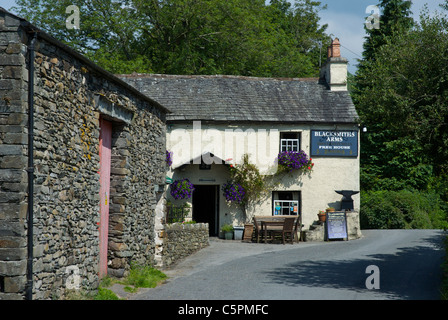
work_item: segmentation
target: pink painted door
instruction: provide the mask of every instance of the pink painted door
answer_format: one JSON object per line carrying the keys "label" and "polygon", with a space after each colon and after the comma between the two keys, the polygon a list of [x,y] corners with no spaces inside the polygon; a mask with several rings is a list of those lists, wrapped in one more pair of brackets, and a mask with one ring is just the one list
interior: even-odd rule
{"label": "pink painted door", "polygon": [[100,159],[100,219],[99,232],[100,256],[99,275],[100,279],[107,275],[107,262],[108,240],[109,215],[110,181],[111,159],[111,150],[112,128],[112,123],[100,118],[100,149],[99,151]]}

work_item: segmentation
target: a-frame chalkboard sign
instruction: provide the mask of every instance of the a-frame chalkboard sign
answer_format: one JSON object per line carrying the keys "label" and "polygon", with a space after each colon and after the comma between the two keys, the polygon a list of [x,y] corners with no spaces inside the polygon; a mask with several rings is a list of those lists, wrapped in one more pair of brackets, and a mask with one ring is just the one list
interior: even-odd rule
{"label": "a-frame chalkboard sign", "polygon": [[327,240],[336,239],[344,239],[348,240],[346,211],[335,211],[333,212],[327,212],[326,221]]}

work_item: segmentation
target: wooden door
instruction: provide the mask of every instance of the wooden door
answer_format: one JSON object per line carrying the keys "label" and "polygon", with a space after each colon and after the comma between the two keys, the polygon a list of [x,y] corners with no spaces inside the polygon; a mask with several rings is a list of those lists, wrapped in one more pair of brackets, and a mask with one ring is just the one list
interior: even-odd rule
{"label": "wooden door", "polygon": [[107,262],[108,240],[109,216],[110,190],[111,153],[112,127],[112,123],[101,118],[100,123],[100,146],[99,150],[100,160],[100,217],[99,233],[100,255],[99,275],[100,279],[107,275]]}

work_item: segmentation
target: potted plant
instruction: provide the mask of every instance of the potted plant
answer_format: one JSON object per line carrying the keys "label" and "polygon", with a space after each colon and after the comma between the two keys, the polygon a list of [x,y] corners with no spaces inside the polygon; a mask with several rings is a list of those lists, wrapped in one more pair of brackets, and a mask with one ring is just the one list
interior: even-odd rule
{"label": "potted plant", "polygon": [[326,213],[324,211],[320,210],[318,214],[319,221],[321,222],[325,222],[326,220]]}
{"label": "potted plant", "polygon": [[224,233],[226,241],[227,240],[232,240],[233,236],[233,226],[229,224],[226,224],[221,227],[222,232]]}

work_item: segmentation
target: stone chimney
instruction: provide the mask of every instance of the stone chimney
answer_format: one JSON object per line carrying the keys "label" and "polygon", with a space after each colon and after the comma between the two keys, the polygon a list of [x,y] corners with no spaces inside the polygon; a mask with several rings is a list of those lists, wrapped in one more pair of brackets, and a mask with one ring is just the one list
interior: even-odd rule
{"label": "stone chimney", "polygon": [[335,38],[332,42],[327,51],[328,55],[326,63],[321,70],[321,78],[324,78],[328,85],[331,91],[347,91],[347,68],[348,60],[341,57],[340,48],[340,43],[338,38]]}

